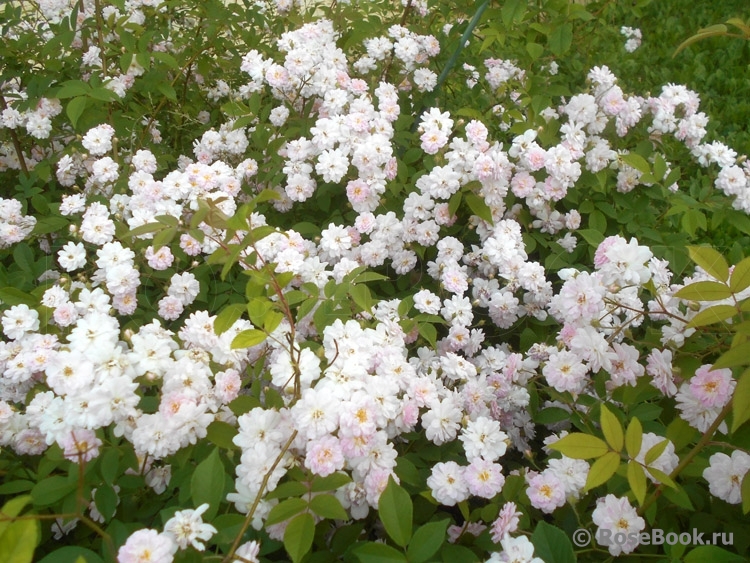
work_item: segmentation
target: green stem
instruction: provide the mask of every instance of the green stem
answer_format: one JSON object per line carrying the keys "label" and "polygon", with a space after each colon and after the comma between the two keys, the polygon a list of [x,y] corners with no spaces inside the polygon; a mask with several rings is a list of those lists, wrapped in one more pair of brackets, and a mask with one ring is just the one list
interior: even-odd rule
{"label": "green stem", "polygon": [[[22,171],[26,175],[28,175],[28,169],[23,155],[23,151],[20,142],[19,138],[14,129],[8,129],[12,142],[14,149],[19,160],[20,167]],[[4,97],[1,93],[0,96],[0,107],[3,111],[9,108]]]}

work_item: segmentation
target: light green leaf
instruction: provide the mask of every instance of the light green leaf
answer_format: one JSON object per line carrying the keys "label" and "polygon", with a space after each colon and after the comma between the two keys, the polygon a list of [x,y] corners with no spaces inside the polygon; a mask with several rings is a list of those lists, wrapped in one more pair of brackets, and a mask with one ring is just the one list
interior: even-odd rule
{"label": "light green leaf", "polygon": [[732,400],[732,415],[733,413],[732,430],[733,434],[743,424],[750,419],[750,369],[747,369],[740,377],[735,388]]}
{"label": "light green leaf", "polygon": [[631,152],[620,157],[623,162],[634,168],[643,174],[651,174],[651,168],[647,160],[637,153]]}
{"label": "light green leaf", "polygon": [[246,309],[246,304],[242,303],[231,303],[224,308],[216,317],[214,321],[214,331],[216,335],[220,335],[227,331],[242,315]]}
{"label": "light green leaf", "polygon": [[669,444],[669,440],[664,439],[653,446],[647,451],[644,458],[644,462],[647,466],[651,464],[662,455],[666,448]]}
{"label": "light green leaf", "polygon": [[746,347],[742,344],[733,347],[718,358],[711,368],[713,370],[724,368],[729,368],[746,365],[750,364],[750,356]]}
{"label": "light green leaf", "polygon": [[632,460],[628,462],[627,469],[627,475],[628,483],[636,498],[636,499],[641,506],[645,499],[647,487],[647,482],[645,473],[643,467],[637,462]]}
{"label": "light green leaf", "polygon": [[231,344],[231,349],[235,349],[248,348],[259,344],[265,341],[267,337],[266,333],[257,329],[250,329],[243,331],[236,335]]}
{"label": "light green leaf", "polygon": [[664,484],[674,489],[678,489],[677,484],[671,479],[669,475],[653,467],[646,467],[646,469],[651,475],[655,479],[659,482]]}
{"label": "light green leaf", "polygon": [[605,439],[614,452],[618,452],[623,449],[624,441],[623,428],[618,418],[603,404],[601,406],[600,422]]}
{"label": "light green leaf", "polygon": [[365,284],[354,284],[349,287],[349,294],[358,307],[363,311],[370,312],[376,301],[372,297],[370,290]]}
{"label": "light green leaf", "polygon": [[643,432],[641,423],[639,419],[634,417],[630,422],[627,429],[625,437],[625,444],[628,455],[632,460],[637,457],[641,449]]}
{"label": "light green leaf", "polygon": [[412,527],[413,507],[411,498],[408,492],[397,484],[392,477],[389,477],[388,483],[379,500],[379,506],[378,510],[380,517],[385,529],[389,536],[397,545],[404,547],[408,544],[412,533]]}
{"label": "light green leaf", "polygon": [[711,247],[705,246],[690,246],[687,247],[690,258],[699,266],[705,270],[709,274],[721,282],[726,282],[729,277],[729,270],[727,262],[721,254]]}
{"label": "light green leaf", "polygon": [[580,433],[571,433],[556,442],[552,443],[549,448],[560,452],[564,455],[576,459],[586,459],[597,458],[605,455],[609,450],[608,446],[603,440],[591,435]]}
{"label": "light green leaf", "polygon": [[724,321],[738,314],[737,308],[729,305],[715,305],[704,310],[695,315],[686,326],[688,328],[693,328],[713,324]]}
{"label": "light green leaf", "polygon": [[741,490],[742,506],[743,514],[748,514],[750,511],[750,471],[744,475],[741,486]]}
{"label": "light green leaf", "polygon": [[611,451],[606,453],[593,463],[589,471],[585,487],[586,492],[608,481],[614,475],[618,468],[620,463],[620,454]]}
{"label": "light green leaf", "polygon": [[[23,495],[11,499],[4,504],[0,512],[4,518],[12,518],[18,516],[24,508],[33,498],[29,495]],[[0,535],[2,535],[10,524],[10,520],[0,519]]]}
{"label": "light green leaf", "polygon": [[449,518],[441,521],[427,523],[417,529],[409,543],[407,550],[407,558],[410,563],[422,563],[430,559],[433,555],[439,551],[446,539],[446,531],[450,522]]}
{"label": "light green leaf", "polygon": [[739,293],[748,287],[750,287],[750,257],[748,257],[736,264],[731,274],[729,286],[731,291],[735,293]]}
{"label": "light green leaf", "polygon": [[39,521],[35,519],[26,519],[13,522],[8,526],[5,532],[0,538],[0,553],[2,555],[4,563],[31,563],[33,559],[35,549],[41,539],[40,526]]}
{"label": "light green leaf", "polygon": [[732,292],[726,284],[712,281],[700,281],[688,285],[677,291],[674,295],[682,299],[697,301],[713,301],[726,299],[732,296]]}
{"label": "light green leaf", "polygon": [[501,11],[501,15],[505,28],[511,28],[512,24],[521,22],[527,10],[528,0],[508,0],[503,3]]}
{"label": "light green leaf", "polygon": [[315,533],[315,524],[313,516],[307,512],[296,516],[289,523],[285,529],[283,541],[285,549],[292,559],[293,563],[298,563],[309,551],[312,545]]}
{"label": "light green leaf", "polygon": [[492,224],[493,222],[491,211],[483,199],[472,193],[466,193],[464,196],[465,201],[473,213],[488,223]]}
{"label": "light green leaf", "polygon": [[42,559],[37,563],[103,563],[101,556],[89,549],[83,547],[73,546],[64,546],[50,553]]}

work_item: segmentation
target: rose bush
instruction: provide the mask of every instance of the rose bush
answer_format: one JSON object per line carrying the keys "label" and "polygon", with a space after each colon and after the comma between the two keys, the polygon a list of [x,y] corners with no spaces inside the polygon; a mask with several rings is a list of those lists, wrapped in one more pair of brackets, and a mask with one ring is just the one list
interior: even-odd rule
{"label": "rose bush", "polygon": [[[40,1],[4,6],[0,167],[5,188],[0,205],[2,341],[0,346],[1,550],[15,562],[112,561],[595,561],[615,556],[684,561],[743,560],[750,542],[742,532],[750,505],[750,360],[747,356],[750,262],[738,241],[748,233],[750,165],[728,145],[706,137],[709,120],[695,91],[669,83],[654,94],[631,92],[603,63],[584,69],[591,32],[618,35],[618,58],[649,45],[632,23],[645,1],[623,10],[606,2],[582,5],[552,0],[533,6],[522,0],[459,7],[418,1],[299,7],[290,2],[81,1]],[[704,532],[709,545],[643,541],[642,532]]]}

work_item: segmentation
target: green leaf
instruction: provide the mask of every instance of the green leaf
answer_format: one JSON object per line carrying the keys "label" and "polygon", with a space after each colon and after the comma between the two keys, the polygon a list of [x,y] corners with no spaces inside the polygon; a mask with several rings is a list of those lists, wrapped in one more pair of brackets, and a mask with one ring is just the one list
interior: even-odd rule
{"label": "green leaf", "polygon": [[405,555],[394,548],[386,544],[374,542],[369,542],[359,545],[351,551],[361,563],[406,563],[407,559]]}
{"label": "green leaf", "polygon": [[659,482],[664,484],[674,489],[678,488],[675,482],[671,479],[669,475],[653,467],[646,467],[646,469],[651,475],[655,479]]}
{"label": "green leaf", "polygon": [[541,520],[537,525],[531,537],[531,542],[534,546],[534,555],[544,561],[559,563],[575,563],[576,559],[572,543],[568,534],[559,528]]}
{"label": "green leaf", "polygon": [[35,549],[41,538],[40,525],[38,520],[34,519],[26,519],[24,520],[18,520],[10,524],[0,538],[0,553],[3,557],[3,561],[9,563],[31,563],[33,559]]}
{"label": "green leaf", "polygon": [[620,156],[621,160],[633,168],[637,170],[643,174],[651,174],[651,168],[647,160],[640,155],[634,152],[633,152]]}
{"label": "green leaf", "polygon": [[639,419],[634,417],[630,422],[626,431],[625,440],[626,451],[631,459],[637,458],[641,448],[643,432],[641,423]]}
{"label": "green leaf", "polygon": [[720,282],[726,282],[729,277],[729,270],[727,262],[721,254],[711,247],[705,246],[688,246],[687,248],[691,260]]}
{"label": "green leaf", "polygon": [[750,511],[750,472],[747,472],[742,480],[741,489],[742,506],[743,514],[748,514]]}
{"label": "green leaf", "polygon": [[330,494],[322,494],[312,497],[310,504],[310,509],[317,515],[323,518],[335,520],[348,520],[349,517],[338,499],[334,496]]}
{"label": "green leaf", "polygon": [[413,506],[409,493],[397,484],[391,476],[385,489],[380,497],[378,511],[382,522],[387,533],[396,544],[402,547],[406,547],[411,537],[412,529]]}
{"label": "green leaf", "polygon": [[593,210],[589,215],[589,225],[592,230],[601,234],[602,238],[607,229],[607,221],[606,217],[602,212],[598,210]]}
{"label": "green leaf", "polygon": [[66,114],[73,128],[76,129],[78,121],[81,116],[84,112],[88,103],[88,99],[85,95],[72,98],[67,104],[66,109]]}
{"label": "green leaf", "polygon": [[103,563],[101,556],[89,549],[83,547],[73,546],[64,546],[50,553],[42,559],[37,563]]}
{"label": "green leaf", "polygon": [[94,496],[94,500],[97,508],[106,521],[108,521],[115,515],[119,499],[117,494],[113,487],[109,485],[102,485],[97,488]]}
{"label": "green leaf", "polygon": [[564,455],[576,459],[586,459],[597,458],[605,455],[609,450],[608,446],[603,440],[591,435],[580,433],[571,433],[556,442],[552,443],[549,448],[560,452]]}
{"label": "green leaf", "polygon": [[14,287],[4,287],[0,289],[0,301],[8,305],[14,305],[25,304],[31,307],[38,305],[39,301],[38,299]]}
{"label": "green leaf", "polygon": [[660,457],[664,451],[669,444],[669,440],[664,439],[653,446],[647,451],[644,458],[644,462],[647,467]]}
{"label": "green leaf", "polygon": [[191,478],[190,484],[191,496],[195,507],[199,506],[205,503],[210,504],[209,508],[204,515],[204,520],[209,521],[217,514],[219,506],[224,499],[224,491],[226,484],[227,476],[220,458],[218,448],[214,448],[209,456],[197,466]]}
{"label": "green leaf", "polygon": [[438,552],[445,541],[447,528],[450,523],[449,518],[441,521],[427,523],[417,529],[408,545],[407,552],[407,558],[410,563],[422,563],[430,559],[434,554]]}
{"label": "green leaf", "polygon": [[691,550],[683,559],[684,563],[704,563],[709,561],[712,563],[740,563],[746,561],[744,557],[733,553],[713,545],[699,546]]}
{"label": "green leaf", "polygon": [[75,481],[71,482],[65,477],[58,475],[44,479],[36,484],[30,493],[35,506],[49,506],[55,503],[76,489],[76,485]]}
{"label": "green leaf", "polygon": [[732,292],[726,284],[712,281],[699,281],[688,285],[677,291],[674,295],[682,299],[697,301],[713,301],[726,299],[732,296]]}
{"label": "green leaf", "polygon": [[472,193],[464,193],[464,199],[473,213],[488,223],[493,224],[492,214],[490,209],[482,198]]}
{"label": "green leaf", "polygon": [[611,451],[606,453],[595,461],[592,465],[589,471],[585,487],[586,492],[608,481],[614,475],[618,468],[620,463],[620,454]]}
{"label": "green leaf", "polygon": [[147,234],[152,233],[163,230],[166,227],[161,223],[155,222],[145,224],[132,229],[124,234],[122,238],[127,238],[136,237]]}
{"label": "green leaf", "polygon": [[750,369],[747,369],[740,377],[737,382],[732,399],[732,411],[733,415],[732,428],[733,433],[743,424],[750,419]]}
{"label": "green leaf", "polygon": [[721,322],[738,314],[737,308],[729,305],[715,305],[700,312],[695,315],[686,326],[688,328],[693,328]]}
{"label": "green leaf", "polygon": [[301,498],[288,498],[272,508],[267,518],[266,525],[273,525],[287,520],[307,509],[308,505],[307,501]]}
{"label": "green leaf", "polygon": [[370,312],[375,302],[368,287],[363,284],[354,284],[350,286],[348,293],[349,293],[353,300],[362,311]]}
{"label": "green leaf", "polygon": [[210,442],[221,448],[229,450],[238,449],[238,447],[234,444],[233,439],[238,433],[238,430],[233,426],[225,422],[218,420],[213,420],[207,428],[207,437]]}
{"label": "green leaf", "polygon": [[[16,497],[6,502],[0,510],[0,514],[5,518],[9,519],[18,516],[24,508],[33,498],[29,495],[24,495],[22,496]],[[0,519],[0,536],[2,535],[10,524],[10,520]]]}
{"label": "green leaf", "polygon": [[544,51],[544,47],[537,43],[531,42],[526,44],[526,50],[530,57],[534,61],[541,57]]}
{"label": "green leaf", "polygon": [[624,437],[622,425],[617,417],[603,404],[601,405],[600,422],[605,439],[605,440],[614,451],[618,452],[622,450],[624,443]]}
{"label": "green leaf", "polygon": [[250,329],[243,331],[236,335],[231,344],[231,349],[238,349],[251,347],[259,344],[265,341],[267,337],[266,333],[257,329]]}
{"label": "green leaf", "polygon": [[220,335],[227,331],[242,315],[246,309],[246,304],[242,303],[231,303],[224,308],[216,317],[214,323],[214,330],[217,335]]}
{"label": "green leaf", "polygon": [[735,293],[739,293],[748,287],[750,287],[750,257],[744,259],[734,266],[731,276],[729,286],[731,291]]}
{"label": "green leaf", "polygon": [[66,229],[70,223],[65,217],[53,216],[44,217],[38,220],[32,231],[32,235],[41,235],[59,232]]}
{"label": "green leaf", "polygon": [[298,563],[308,552],[312,545],[315,533],[315,524],[313,516],[307,512],[296,516],[290,521],[285,530],[283,539],[284,547],[294,563]]}
{"label": "green leaf", "polygon": [[605,237],[599,230],[591,229],[581,229],[575,232],[583,237],[592,247],[598,247],[603,241]]}
{"label": "green leaf", "polygon": [[636,498],[636,499],[641,506],[645,499],[647,487],[647,484],[645,472],[642,466],[636,461],[632,460],[628,462],[627,469],[627,475],[628,483]]}
{"label": "green leaf", "polygon": [[556,56],[562,56],[569,50],[572,44],[573,36],[573,31],[572,24],[568,23],[556,26],[548,37],[548,41],[550,49]]}
{"label": "green leaf", "polygon": [[345,473],[339,472],[323,477],[317,476],[314,478],[310,488],[311,492],[323,492],[337,489],[351,482],[351,478]]}
{"label": "green leaf", "polygon": [[750,356],[746,347],[741,344],[733,347],[719,357],[710,369],[715,370],[723,368],[729,368],[746,365],[750,364]]}
{"label": "green leaf", "polygon": [[91,88],[87,83],[80,80],[70,80],[63,83],[61,89],[55,94],[55,98],[62,99],[70,98],[87,94],[90,92]]}
{"label": "green leaf", "polygon": [[501,11],[501,15],[505,28],[511,28],[512,24],[521,22],[527,10],[528,0],[506,0],[503,4]]}

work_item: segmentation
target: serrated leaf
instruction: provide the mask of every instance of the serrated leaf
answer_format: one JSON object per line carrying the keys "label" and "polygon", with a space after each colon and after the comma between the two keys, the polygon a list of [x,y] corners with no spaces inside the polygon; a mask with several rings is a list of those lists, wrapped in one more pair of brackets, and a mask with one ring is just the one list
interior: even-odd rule
{"label": "serrated leaf", "polygon": [[287,526],[284,532],[283,542],[285,549],[294,563],[298,563],[309,551],[312,545],[315,533],[315,524],[313,516],[308,513],[304,513],[296,515]]}
{"label": "serrated leaf", "polygon": [[643,432],[641,423],[639,419],[634,417],[630,422],[626,431],[625,440],[626,451],[631,459],[637,458],[641,448]]}
{"label": "serrated leaf", "polygon": [[430,559],[433,555],[439,551],[446,539],[446,533],[450,520],[446,519],[438,522],[430,522],[425,524],[416,530],[407,548],[407,558],[410,563],[423,563]]}
{"label": "serrated leaf", "polygon": [[732,399],[732,411],[733,415],[732,428],[733,433],[743,424],[750,419],[750,369],[747,369],[740,377],[737,382]]}
{"label": "serrated leaf", "polygon": [[600,424],[606,441],[615,452],[618,452],[622,450],[624,443],[624,435],[622,426],[618,418],[603,404],[601,405]]}
{"label": "serrated leaf", "polygon": [[361,563],[406,563],[407,559],[405,555],[394,548],[386,544],[374,542],[366,542],[353,549],[352,552]]}
{"label": "serrated leaf", "polygon": [[750,287],[750,257],[744,259],[734,266],[729,283],[730,290],[735,293],[739,293],[749,287]]}
{"label": "serrated leaf", "polygon": [[691,260],[720,282],[726,282],[729,277],[729,268],[727,262],[721,254],[713,248],[706,246],[688,246],[687,248]]}
{"label": "serrated leaf", "polygon": [[695,315],[686,326],[688,328],[693,328],[712,324],[724,321],[738,314],[737,308],[729,305],[715,305],[700,312]]}
{"label": "serrated leaf", "polygon": [[349,517],[338,499],[334,496],[330,494],[320,494],[312,498],[309,505],[311,510],[317,515],[325,519],[340,520],[348,520]]}
{"label": "serrated leaf", "polygon": [[380,497],[378,510],[380,517],[385,529],[389,536],[395,543],[401,547],[405,547],[411,538],[412,530],[413,507],[411,498],[408,492],[397,484],[391,475],[385,489]]}
{"label": "serrated leaf", "polygon": [[609,450],[607,444],[602,440],[594,436],[588,434],[578,433],[572,433],[549,445],[549,448],[558,451],[564,455],[576,459],[586,459],[597,458],[605,455]]}
{"label": "serrated leaf", "polygon": [[289,498],[274,506],[271,510],[266,521],[266,525],[269,526],[283,522],[306,510],[308,506],[308,502],[301,498]]}
{"label": "serrated leaf", "polygon": [[561,529],[544,521],[540,521],[537,525],[531,537],[531,542],[534,546],[534,556],[539,557],[542,561],[560,563],[576,563],[576,558],[572,543],[568,534]]}
{"label": "serrated leaf", "polygon": [[217,513],[220,505],[224,499],[227,476],[220,458],[218,448],[214,448],[205,460],[198,464],[191,478],[190,485],[191,496],[194,506],[197,507],[205,503],[209,503],[209,509],[205,512],[203,517],[206,521],[210,521]]}
{"label": "serrated leaf", "polygon": [[632,460],[628,462],[627,469],[627,475],[628,483],[636,498],[639,505],[642,505],[645,499],[647,487],[647,482],[645,472],[642,466],[636,461]]}
{"label": "serrated leaf", "polygon": [[248,348],[260,344],[266,340],[267,334],[261,330],[255,329],[250,329],[243,331],[236,335],[231,344],[231,349],[237,349]]}
{"label": "serrated leaf", "polygon": [[620,464],[620,454],[610,451],[601,456],[592,464],[588,474],[585,488],[586,492],[608,481],[617,470]]}
{"label": "serrated leaf", "polygon": [[682,299],[697,301],[713,301],[726,299],[732,296],[732,292],[726,284],[710,281],[699,281],[686,286],[677,291],[674,295]]}

